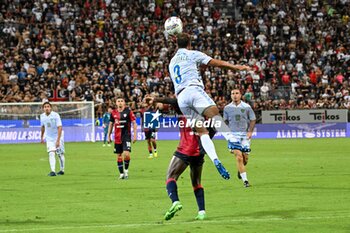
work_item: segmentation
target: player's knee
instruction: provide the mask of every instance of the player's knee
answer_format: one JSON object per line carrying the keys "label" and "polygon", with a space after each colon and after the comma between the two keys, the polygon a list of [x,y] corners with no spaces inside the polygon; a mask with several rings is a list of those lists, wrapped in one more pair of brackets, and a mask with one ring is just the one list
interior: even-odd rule
{"label": "player's knee", "polygon": [[244,160],[242,153],[239,151],[235,150],[235,156],[237,161],[239,162],[243,162]]}
{"label": "player's knee", "polygon": [[124,159],[126,160],[130,160],[130,153],[128,152],[124,152]]}

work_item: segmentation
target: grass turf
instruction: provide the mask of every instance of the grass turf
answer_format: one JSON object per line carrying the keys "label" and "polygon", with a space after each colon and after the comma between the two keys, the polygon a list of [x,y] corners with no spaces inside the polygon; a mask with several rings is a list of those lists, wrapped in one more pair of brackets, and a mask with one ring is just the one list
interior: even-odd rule
{"label": "grass turf", "polygon": [[145,141],[140,141],[134,144],[129,172],[129,180],[118,180],[117,167],[111,147],[102,147],[102,143],[66,143],[66,175],[57,177],[46,176],[49,171],[48,158],[43,144],[0,145],[0,232],[160,232],[241,232],[350,232],[350,139],[293,139],[291,140],[254,140],[248,167],[248,177],[253,187],[243,188],[242,182],[236,178],[235,162],[232,155],[228,154],[225,141],[215,141],[219,156],[225,166],[231,173],[231,179],[227,181],[221,178],[207,156],[202,179],[205,191],[206,207],[208,219],[203,221],[196,221],[197,207],[190,182],[188,169],[178,180],[178,189],[180,200],[184,207],[171,221],[164,221],[163,216],[171,204],[165,190],[165,176],[168,164],[177,144],[177,141],[158,141],[159,157],[151,160],[147,159],[148,153]]}

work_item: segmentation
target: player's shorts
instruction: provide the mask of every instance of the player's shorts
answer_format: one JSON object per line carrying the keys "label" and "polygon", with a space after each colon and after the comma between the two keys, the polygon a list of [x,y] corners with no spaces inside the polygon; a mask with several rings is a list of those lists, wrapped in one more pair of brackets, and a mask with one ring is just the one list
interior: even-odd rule
{"label": "player's shorts", "polygon": [[237,142],[238,143],[234,143],[233,150],[239,150],[244,153],[248,153],[252,150],[250,148],[251,140],[247,138],[248,137],[244,135],[238,136],[236,135],[234,136]]}
{"label": "player's shorts", "polygon": [[189,156],[181,153],[177,151],[175,151],[174,154],[174,156],[178,157],[180,159],[186,164],[194,167],[198,167],[203,165],[204,161],[204,154],[202,154],[199,156]]}
{"label": "player's shorts", "polygon": [[129,138],[125,140],[122,140],[122,143],[118,144],[115,143],[114,152],[116,154],[121,154],[124,152],[122,151],[127,151],[131,152],[131,139]]}
{"label": "player's shorts", "polygon": [[155,133],[156,133],[154,129],[149,129],[148,131],[144,131],[145,137],[146,140],[151,139],[155,139]]}
{"label": "player's shorts", "polygon": [[61,135],[60,143],[60,147],[58,148],[56,148],[56,140],[52,141],[51,140],[47,141],[46,142],[47,148],[47,152],[56,152],[57,154],[61,154],[65,152],[64,144],[64,140],[62,136]]}
{"label": "player's shorts", "polygon": [[215,102],[213,101],[203,89],[202,87],[198,86],[188,86],[178,94],[177,98],[178,104],[180,108],[182,113],[186,116],[187,119],[194,119],[203,120],[204,118],[202,115],[204,111],[205,110],[209,107],[212,106],[216,106]]}

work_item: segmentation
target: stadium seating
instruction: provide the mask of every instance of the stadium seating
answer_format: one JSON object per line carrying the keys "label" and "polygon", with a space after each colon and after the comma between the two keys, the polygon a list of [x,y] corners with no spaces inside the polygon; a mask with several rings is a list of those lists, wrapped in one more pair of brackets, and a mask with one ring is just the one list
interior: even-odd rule
{"label": "stadium seating", "polygon": [[95,101],[97,117],[102,114],[103,106],[112,104],[115,96],[123,96],[136,113],[140,108],[143,95],[150,93],[162,96],[174,96],[167,68],[169,61],[176,47],[172,41],[167,39],[163,31],[163,24],[166,18],[172,15],[177,15],[183,20],[186,31],[193,35],[192,47],[208,54],[212,57],[253,66],[255,71],[251,73],[235,73],[202,67],[203,77],[207,92],[212,96],[221,109],[230,101],[230,90],[234,87],[241,87],[244,99],[251,104],[259,116],[260,110],[282,108],[350,108],[349,84],[350,74],[350,34],[345,32],[350,31],[350,2],[345,0],[331,1],[322,0],[248,1],[241,0],[233,1],[199,1],[204,3],[199,5],[194,1],[146,1],[113,1],[109,0],[71,1],[14,1],[4,0],[0,7],[0,102],[41,101],[45,99],[71,101]]}

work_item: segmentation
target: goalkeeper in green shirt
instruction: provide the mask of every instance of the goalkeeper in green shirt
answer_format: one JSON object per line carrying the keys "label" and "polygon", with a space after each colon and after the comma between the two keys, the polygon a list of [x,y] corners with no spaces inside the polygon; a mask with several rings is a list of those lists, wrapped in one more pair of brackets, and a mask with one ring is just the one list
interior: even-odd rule
{"label": "goalkeeper in green shirt", "polygon": [[107,146],[106,145],[106,141],[107,142],[109,143],[107,145],[110,147],[111,146],[107,139],[108,135],[108,128],[110,120],[111,112],[112,112],[112,108],[110,107],[108,107],[107,113],[106,111],[103,115],[102,126],[104,129],[104,142],[103,147]]}

